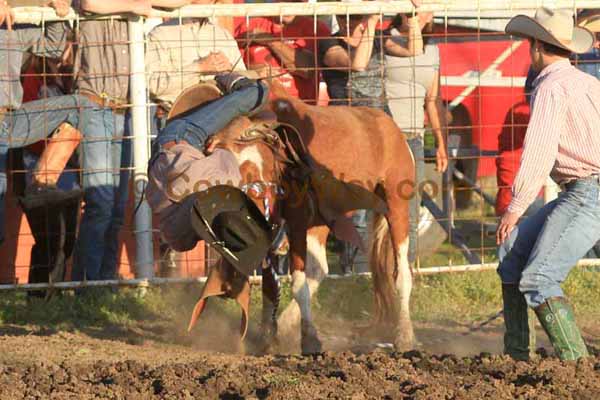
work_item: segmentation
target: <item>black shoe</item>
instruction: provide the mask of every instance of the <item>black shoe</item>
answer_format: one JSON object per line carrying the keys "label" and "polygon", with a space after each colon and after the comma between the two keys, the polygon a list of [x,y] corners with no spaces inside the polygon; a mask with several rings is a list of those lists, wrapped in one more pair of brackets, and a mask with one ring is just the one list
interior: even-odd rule
{"label": "black shoe", "polygon": [[75,189],[67,191],[59,189],[54,185],[48,185],[30,184],[25,190],[24,196],[19,198],[19,202],[22,208],[26,210],[42,207],[48,207],[79,199],[83,197],[83,191],[80,189]]}

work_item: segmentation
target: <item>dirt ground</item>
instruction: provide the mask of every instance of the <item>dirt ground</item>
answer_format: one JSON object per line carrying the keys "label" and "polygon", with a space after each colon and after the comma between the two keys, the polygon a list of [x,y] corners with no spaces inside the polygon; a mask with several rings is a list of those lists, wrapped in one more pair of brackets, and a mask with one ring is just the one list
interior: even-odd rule
{"label": "dirt ground", "polygon": [[[494,355],[501,351],[501,328],[498,322],[467,336],[468,327],[418,324],[416,331],[422,351],[396,353],[383,346],[373,346],[353,333],[351,328],[334,321],[320,328],[326,352],[321,355],[308,357],[285,353],[298,351],[297,342],[292,341],[280,349],[282,355],[255,356],[235,354],[239,350],[224,332],[231,326],[219,326],[223,335],[208,337],[200,331],[193,337],[159,326],[114,330],[56,331],[28,326],[3,326],[0,330],[0,399],[82,399],[99,398],[122,399],[445,399],[549,399],[600,399],[600,357],[596,356],[577,363],[562,363],[540,351],[541,355],[531,363],[514,362],[503,356]],[[217,321],[210,321],[211,330],[215,330]],[[247,354],[253,340],[248,338]]]}

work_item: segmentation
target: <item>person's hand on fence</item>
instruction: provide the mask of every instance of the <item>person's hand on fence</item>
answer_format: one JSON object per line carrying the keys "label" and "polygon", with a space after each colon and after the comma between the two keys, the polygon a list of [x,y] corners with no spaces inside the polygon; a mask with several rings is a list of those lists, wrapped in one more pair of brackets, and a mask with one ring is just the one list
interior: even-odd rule
{"label": "person's hand on fence", "polygon": [[271,41],[275,39],[275,36],[270,32],[264,31],[260,29],[256,29],[248,33],[246,38],[248,44],[253,43],[260,45],[267,45]]}
{"label": "person's hand on fence", "polygon": [[517,224],[520,217],[519,214],[508,211],[506,211],[503,215],[501,219],[496,233],[497,245],[501,245],[508,237]]}
{"label": "person's hand on fence", "polygon": [[232,66],[230,60],[220,51],[210,52],[209,55],[203,58],[198,61],[198,65],[200,72],[209,74],[213,74],[221,72],[227,72],[231,70]]}
{"label": "person's hand on fence", "polygon": [[446,150],[445,145],[441,145],[443,146],[437,146],[436,155],[436,170],[442,173],[445,172],[448,166],[448,156]]}
{"label": "person's hand on fence", "polygon": [[380,14],[371,14],[367,16],[364,21],[369,25],[371,26],[375,26],[380,20]]}
{"label": "person's hand on fence", "polygon": [[5,0],[0,0],[0,26],[4,24],[5,24],[8,30],[12,30],[12,26],[14,21],[14,14],[11,8]]}
{"label": "person's hand on fence", "polygon": [[141,16],[148,17],[152,16],[154,12],[151,1],[147,0],[132,0],[131,3],[131,12],[137,15]]}
{"label": "person's hand on fence", "polygon": [[249,65],[249,69],[255,72],[259,78],[263,79],[270,78],[276,76],[282,72],[281,68],[265,63],[258,64]]}
{"label": "person's hand on fence", "polygon": [[49,6],[55,9],[57,16],[61,17],[65,17],[69,13],[71,2],[70,0],[51,0],[46,4]]}
{"label": "person's hand on fence", "polygon": [[417,18],[418,16],[419,25],[421,30],[429,23],[433,20],[433,13],[431,12],[419,12]]}

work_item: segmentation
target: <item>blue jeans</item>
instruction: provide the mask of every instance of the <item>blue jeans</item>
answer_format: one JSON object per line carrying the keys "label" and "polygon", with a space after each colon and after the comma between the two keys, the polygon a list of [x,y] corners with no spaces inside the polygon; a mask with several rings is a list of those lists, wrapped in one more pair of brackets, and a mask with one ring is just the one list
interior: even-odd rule
{"label": "blue jeans", "polygon": [[82,143],[80,155],[83,172],[83,184],[85,204],[74,255],[73,280],[90,280],[111,279],[116,276],[118,260],[119,240],[119,233],[124,221],[125,208],[127,200],[131,158],[130,142],[126,139],[125,116],[113,113],[109,108],[98,108],[86,129],[86,140]]}
{"label": "blue jeans", "polygon": [[119,261],[120,233],[125,221],[125,215],[129,196],[130,180],[132,174],[131,169],[133,165],[132,130],[131,114],[127,113],[121,120],[123,124],[121,134],[116,134],[112,141],[111,146],[113,161],[118,167],[113,170],[113,182],[116,188],[115,195],[115,204],[113,208],[111,225],[107,234],[106,242],[106,246],[102,263],[100,279],[114,279],[117,277]]}
{"label": "blue jeans", "polygon": [[509,237],[499,248],[500,263],[498,271],[503,284],[518,284],[529,306],[534,308],[542,304],[547,298],[564,296],[560,286],[578,260],[588,252],[600,238],[600,184],[598,176],[579,180],[568,185],[567,189],[561,193],[557,199],[547,204],[534,215],[523,220],[513,231]]}
{"label": "blue jeans", "polygon": [[415,262],[417,258],[418,248],[418,235],[419,215],[421,203],[421,195],[419,191],[420,184],[424,181],[425,177],[424,146],[423,138],[419,137],[418,138],[408,139],[407,142],[415,160],[415,188],[412,196],[409,202],[409,243],[408,258],[411,263]]}
{"label": "blue jeans", "polygon": [[200,108],[168,122],[164,129],[160,133],[156,141],[161,145],[172,141],[176,142],[185,141],[198,149],[202,149],[206,140],[229,124],[236,117],[260,108],[268,100],[268,87],[263,83],[258,81],[230,93]]}
{"label": "blue jeans", "polygon": [[25,103],[20,109],[6,114],[4,120],[0,122],[0,240],[4,239],[5,210],[4,201],[7,184],[6,166],[8,150],[12,148],[21,148],[45,139],[59,126],[63,123],[68,123],[79,130],[85,135],[85,129],[93,114],[93,104],[86,98],[72,95],[49,98]]}

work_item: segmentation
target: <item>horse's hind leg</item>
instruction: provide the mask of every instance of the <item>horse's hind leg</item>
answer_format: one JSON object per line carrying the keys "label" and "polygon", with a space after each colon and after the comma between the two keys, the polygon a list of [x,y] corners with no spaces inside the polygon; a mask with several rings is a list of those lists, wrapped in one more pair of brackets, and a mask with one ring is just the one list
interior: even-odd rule
{"label": "horse's hind leg", "polygon": [[409,200],[396,195],[396,198],[388,196],[389,213],[387,217],[390,230],[392,247],[396,264],[395,284],[396,288],[396,300],[398,316],[394,342],[395,346],[397,350],[408,350],[414,348],[415,342],[415,337],[410,314],[410,297],[412,289],[412,273],[408,259],[409,239],[408,231],[409,229]]}

